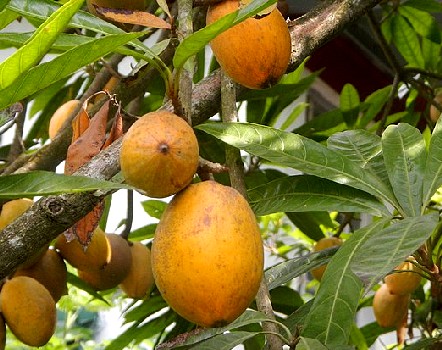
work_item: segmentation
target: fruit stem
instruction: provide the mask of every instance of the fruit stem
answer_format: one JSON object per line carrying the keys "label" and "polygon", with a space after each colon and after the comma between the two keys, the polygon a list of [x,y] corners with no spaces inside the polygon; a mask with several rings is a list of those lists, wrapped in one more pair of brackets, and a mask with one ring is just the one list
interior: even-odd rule
{"label": "fruit stem", "polygon": [[[238,118],[236,104],[236,85],[222,70],[221,75],[221,113],[222,121],[226,123],[238,122]],[[244,178],[244,166],[239,149],[226,144],[226,163],[229,169],[229,174],[231,186],[244,196],[247,200],[247,193]],[[258,311],[262,312],[270,319],[275,320],[275,316],[272,308],[269,290],[263,277],[261,281],[259,289],[255,298]],[[275,335],[280,333],[278,325],[272,322],[263,322],[262,327],[266,334],[267,345],[266,348],[272,350],[278,350],[282,349],[284,343],[279,336]]]}

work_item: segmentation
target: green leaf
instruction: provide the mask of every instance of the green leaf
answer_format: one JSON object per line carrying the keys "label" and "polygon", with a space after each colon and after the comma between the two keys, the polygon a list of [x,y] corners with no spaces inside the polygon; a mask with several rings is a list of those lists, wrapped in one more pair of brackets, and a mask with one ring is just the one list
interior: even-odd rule
{"label": "green leaf", "polygon": [[296,175],[280,178],[255,188],[248,191],[249,202],[256,215],[260,216],[278,212],[326,211],[357,212],[366,212],[376,216],[389,215],[388,211],[383,204],[379,202],[376,198],[364,192],[345,185],[339,185],[334,182],[309,175]]}
{"label": "green leaf", "polygon": [[376,117],[380,112],[385,104],[388,100],[391,92],[391,84],[381,89],[376,90],[365,99],[363,103],[366,108],[358,124],[361,129],[364,129],[370,122],[374,121]]}
{"label": "green leaf", "polygon": [[173,60],[174,67],[178,68],[182,67],[187,60],[192,56],[196,54],[201,50],[214,38],[219,34],[231,27],[258,13],[276,2],[276,0],[256,0],[251,2],[245,7],[239,10],[229,14],[221,18],[217,21],[213,23],[185,38],[177,47]]}
{"label": "green leaf", "polygon": [[426,147],[422,136],[417,129],[405,123],[401,123],[397,125],[391,125],[387,127],[382,136],[382,152],[389,179],[399,203],[403,210],[405,215],[412,216],[420,215],[420,211],[422,203],[422,190],[424,174],[426,162]]}
{"label": "green leaf", "polygon": [[86,65],[91,63],[142,34],[138,33],[128,33],[130,34],[111,35],[98,39],[92,41],[74,48],[55,58],[49,62],[46,62],[32,68],[26,72],[15,82],[3,90],[0,96],[0,109],[7,107],[13,103],[29,96],[44,88],[48,87],[53,83],[62,79],[70,75]]}
{"label": "green leaf", "polygon": [[298,213],[290,212],[286,213],[287,216],[293,224],[307,236],[312,239],[316,241],[320,239],[325,237],[323,230],[322,231],[321,226],[328,228],[333,228],[335,225],[331,219],[329,213],[324,211],[325,212],[296,212]]}
{"label": "green leaf", "polygon": [[407,0],[409,1],[405,1],[403,5],[406,5],[423,11],[432,12],[442,12],[442,4],[436,0]]}
{"label": "green leaf", "polygon": [[135,322],[139,322],[145,319],[149,316],[158,311],[159,311],[168,306],[164,299],[160,295],[156,295],[146,300],[145,300],[140,304],[131,309],[124,314],[125,323]]}
{"label": "green leaf", "polygon": [[[57,51],[66,51],[75,47],[94,40],[93,38],[81,35],[68,34],[60,33],[57,37],[50,49]],[[21,47],[25,42],[31,38],[32,33],[0,33],[0,48],[4,49],[12,47]]]}
{"label": "green leaf", "polygon": [[299,337],[299,342],[296,347],[297,350],[328,350],[328,348],[322,344],[319,340],[302,337]]}
{"label": "green leaf", "polygon": [[249,339],[261,334],[265,334],[265,332],[256,332],[238,331],[234,331],[236,332],[221,334],[217,335],[212,338],[191,347],[191,349],[200,350],[231,350],[236,346],[241,344],[248,339]]}
{"label": "green leaf", "polygon": [[[8,9],[27,17],[44,21],[53,13],[57,11],[62,6],[58,3],[50,0],[10,0],[7,6]],[[91,30],[98,33],[107,34],[121,34],[125,33],[123,30],[110,23],[103,20],[85,11],[78,11],[71,19],[69,26],[72,27],[76,27]]]}
{"label": "green leaf", "polygon": [[242,327],[249,324],[254,323],[258,323],[262,322],[269,321],[268,317],[261,313],[257,311],[251,310],[247,310],[234,321],[228,325],[224,327],[216,328],[212,328],[206,329],[194,335],[189,336],[180,346],[176,346],[176,348],[185,347],[196,344],[198,350],[202,346],[203,342],[218,335],[221,335],[230,330]]}
{"label": "green leaf", "polygon": [[338,246],[311,253],[307,255],[290,259],[273,266],[265,271],[265,279],[268,286],[269,290],[276,288],[309,271],[314,268],[326,264],[339,248]]}
{"label": "green leaf", "polygon": [[381,138],[375,134],[369,132],[365,130],[349,130],[342,132],[333,134],[327,141],[327,147],[341,153],[348,158],[361,167],[364,171],[368,171],[379,178],[386,185],[390,186],[387,173],[382,154]]}
{"label": "green leaf", "polygon": [[162,214],[164,211],[167,205],[167,203],[163,201],[159,200],[147,200],[141,202],[142,206],[146,213],[150,216],[154,218],[160,219]]}
{"label": "green leaf", "polygon": [[350,333],[363,285],[359,278],[351,271],[351,265],[355,258],[355,254],[369,237],[378,232],[387,223],[389,219],[385,218],[356,231],[351,236],[340,248],[328,264],[312,306],[311,310],[306,321],[304,330],[302,334],[305,337],[317,339],[326,345],[347,345]]}
{"label": "green leaf", "polygon": [[436,349],[438,348],[433,346],[437,344],[441,345],[440,344],[441,340],[442,342],[442,337],[439,336],[434,338],[421,339],[411,344],[404,347],[404,350],[421,350]]}
{"label": "green leaf", "polygon": [[359,112],[360,100],[358,92],[352,84],[346,83],[343,88],[340,95],[340,108],[342,112],[343,116],[345,122],[350,126],[354,125],[358,116]]}
{"label": "green leaf", "polygon": [[4,28],[18,18],[19,16],[18,14],[14,12],[7,9],[3,9],[0,13],[0,29],[2,29]]}
{"label": "green leaf", "polygon": [[423,57],[421,51],[419,40],[416,32],[401,15],[397,15],[393,17],[391,23],[392,29],[393,41],[396,45],[399,51],[411,67],[412,66],[422,68],[425,66]]}
{"label": "green leaf", "polygon": [[48,51],[58,35],[61,32],[66,28],[71,18],[83,4],[84,0],[71,0],[54,12],[37,30],[32,37],[26,43],[0,64],[0,89],[3,89],[11,84],[22,74],[38,63]]}
{"label": "green leaf", "polygon": [[398,6],[398,10],[401,15],[408,20],[413,27],[417,33],[426,38],[430,37],[432,30],[432,28],[435,24],[435,20],[433,16],[429,13],[427,11],[423,11],[411,6],[404,5]]}
{"label": "green leaf", "polygon": [[312,137],[315,135],[331,135],[334,133],[342,131],[347,129],[347,125],[345,123],[343,119],[343,115],[339,109],[335,109],[330,111],[323,113],[317,116],[311,120],[305,123],[301,126],[293,130],[293,133],[299,134],[308,137]]}
{"label": "green leaf", "polygon": [[427,238],[431,235],[438,222],[438,215],[434,213],[428,215],[415,217],[411,217],[398,221],[387,227],[379,230],[368,238],[354,254],[354,258],[351,265],[352,271],[363,280],[367,291],[371,289],[382,278],[396,266],[402,262],[411,254],[424,243]]}
{"label": "green leaf", "polygon": [[56,194],[84,192],[98,190],[109,190],[127,188],[131,188],[130,186],[103,180],[99,180],[82,176],[72,176],[43,171],[34,171],[29,173],[13,174],[0,177],[0,199],[10,199],[27,197],[52,195]]}
{"label": "green leaf", "polygon": [[440,53],[442,50],[442,45],[439,43],[435,43],[434,41],[424,38],[423,37],[421,41],[422,43],[422,53],[425,61],[425,65],[428,70],[433,71],[437,71],[437,68],[441,60],[441,56]]}
{"label": "green leaf", "polygon": [[379,179],[368,172],[361,171],[360,167],[343,155],[307,138],[261,125],[238,123],[208,123],[197,126],[200,129],[211,134],[225,142],[276,164],[296,169],[302,172],[320,177],[365,191],[392,204],[396,204],[393,193],[389,187],[383,183]]}
{"label": "green leaf", "polygon": [[442,118],[439,118],[438,122],[433,130],[432,135],[430,141],[425,170],[423,184],[423,203],[422,212],[436,191],[442,184],[442,151],[441,153],[442,145]]}

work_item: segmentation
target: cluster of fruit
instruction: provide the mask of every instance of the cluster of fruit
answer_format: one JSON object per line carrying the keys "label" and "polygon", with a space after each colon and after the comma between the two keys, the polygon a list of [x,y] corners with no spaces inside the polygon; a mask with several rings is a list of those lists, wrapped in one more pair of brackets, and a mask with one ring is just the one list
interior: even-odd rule
{"label": "cluster of fruit", "polygon": [[411,255],[406,261],[397,266],[393,272],[385,277],[384,282],[376,292],[373,301],[373,309],[377,323],[382,327],[400,327],[406,323],[408,314],[408,307],[411,295],[417,288],[420,284],[422,279],[419,273],[419,269],[414,263],[414,259]]}
{"label": "cluster of fruit", "polygon": [[219,326],[229,323],[241,314],[253,300],[259,287],[263,271],[263,248],[259,229],[254,214],[246,200],[233,188],[211,181],[207,181],[191,184],[198,167],[199,159],[199,150],[198,143],[192,128],[181,118],[171,112],[158,111],[146,114],[134,123],[123,138],[120,156],[122,174],[127,182],[149,196],[159,198],[174,195],[162,216],[155,233],[152,248],[152,267],[156,284],[163,297],[176,312],[188,320],[204,327]]}
{"label": "cluster of fruit", "polygon": [[[105,234],[101,229],[97,228],[92,236],[91,241],[86,251],[76,238],[68,243],[64,234],[59,235],[55,241],[54,247],[45,247],[22,265],[5,281],[0,291],[0,349],[4,349],[6,324],[15,336],[26,345],[35,346],[41,346],[47,343],[54,333],[56,324],[56,304],[63,295],[67,294],[67,269],[65,261],[78,269],[78,276],[97,291],[109,289],[119,286],[128,297],[138,299],[147,298],[154,284],[151,263],[150,250],[140,242],[130,242],[115,234]],[[28,199],[18,199],[4,203],[0,216],[0,229],[12,222],[32,205],[32,201]]]}

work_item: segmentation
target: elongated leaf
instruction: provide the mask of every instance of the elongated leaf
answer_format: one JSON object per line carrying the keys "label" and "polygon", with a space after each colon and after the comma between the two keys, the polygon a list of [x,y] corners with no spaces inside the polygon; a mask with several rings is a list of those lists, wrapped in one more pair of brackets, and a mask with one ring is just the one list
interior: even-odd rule
{"label": "elongated leaf", "polygon": [[80,176],[70,176],[43,171],[35,171],[28,173],[6,175],[0,177],[0,199],[10,199],[27,197],[53,195],[53,194],[72,193],[91,191],[100,189],[105,190],[109,190],[127,188],[131,188],[129,185],[122,184]]}
{"label": "elongated leaf", "polygon": [[238,148],[277,164],[293,168],[303,172],[356,188],[367,192],[379,198],[395,204],[394,196],[390,188],[368,172],[361,171],[361,168],[343,155],[307,138],[261,125],[238,123],[208,123],[198,126],[199,129],[211,134],[225,142]]}
{"label": "elongated leaf", "polygon": [[389,179],[399,203],[404,211],[405,215],[412,216],[419,215],[422,203],[422,191],[426,160],[426,147],[422,136],[417,129],[405,123],[401,123],[397,125],[389,125],[382,135],[382,151]]}
{"label": "elongated leaf", "polygon": [[167,205],[167,203],[163,201],[159,200],[146,200],[141,203],[145,212],[150,216],[154,218],[160,219]]}
{"label": "elongated leaf", "polygon": [[[50,49],[55,50],[66,51],[75,47],[94,40],[93,38],[85,36],[79,35],[68,34],[61,33],[57,37]],[[32,35],[32,33],[0,33],[0,48],[21,47]]]}
{"label": "elongated leaf", "polygon": [[7,9],[3,9],[0,13],[0,29],[2,29],[4,28],[18,18],[19,16],[18,14],[14,12]]}
{"label": "elongated leaf", "polygon": [[364,129],[367,125],[367,124],[374,120],[385,104],[388,101],[391,90],[391,84],[381,89],[375,91],[367,97],[363,103],[366,109],[363,114],[359,122],[359,128]]}
{"label": "elongated leaf", "polygon": [[343,114],[344,121],[350,126],[354,125],[358,116],[359,112],[360,100],[358,92],[352,84],[345,84],[341,92],[340,97],[340,108]]}
{"label": "elongated leaf", "polygon": [[189,345],[193,345],[198,344],[198,350],[202,342],[233,329],[239,328],[252,323],[258,323],[268,321],[268,317],[261,313],[257,311],[251,310],[247,310],[234,321],[227,326],[218,328],[213,328],[207,329],[194,335],[189,336],[185,341],[175,348],[186,347],[186,349]]}
{"label": "elongated leaf", "polygon": [[411,67],[412,66],[417,67],[424,68],[424,63],[418,38],[416,32],[401,15],[397,15],[392,18],[391,26],[392,30],[393,40],[397,47],[399,51]]}
{"label": "elongated leaf", "polygon": [[367,212],[376,216],[389,215],[386,207],[374,197],[364,192],[345,185],[339,185],[334,182],[309,175],[297,175],[280,178],[248,191],[249,200],[253,210],[259,216],[277,212],[328,211],[355,212]]}
{"label": "elongated leaf", "polygon": [[423,188],[423,203],[422,212],[436,191],[442,184],[442,151],[441,153],[442,145],[442,118],[439,118],[438,122],[433,130],[432,135],[430,141],[426,165],[424,177]]}
{"label": "elongated leaf", "polygon": [[256,0],[250,2],[248,5],[240,10],[227,15],[217,21],[194,33],[183,40],[177,47],[173,60],[173,65],[177,68],[182,67],[187,60],[201,50],[214,38],[219,34],[231,27],[258,13],[276,2],[276,0]]}
{"label": "elongated leaf", "polygon": [[374,234],[362,244],[359,250],[355,252],[351,267],[354,273],[358,275],[364,282],[367,292],[382,278],[396,266],[403,261],[418,248],[419,248],[432,233],[436,227],[438,220],[438,215],[433,213],[428,215],[416,217],[410,217],[395,223],[390,226],[378,231]]}
{"label": "elongated leaf", "polygon": [[32,68],[22,75],[19,80],[15,82],[2,91],[0,95],[0,110],[15,102],[27,97],[59,80],[68,76],[84,66],[91,63],[122,45],[123,45],[142,34],[138,33],[128,33],[130,34],[111,35],[86,43],[70,50],[48,62],[44,63]]}
{"label": "elongated leaf", "polygon": [[344,346],[348,344],[349,337],[354,318],[363,286],[362,282],[351,270],[351,264],[354,260],[355,254],[369,237],[380,231],[383,226],[388,222],[388,219],[382,219],[362,229],[355,231],[347,241],[340,248],[330,261],[324,274],[319,288],[308,317],[306,321],[304,330],[302,334],[305,337],[317,339],[326,345]]}
{"label": "elongated leaf", "polygon": [[[16,12],[24,16],[42,20],[43,21],[47,19],[50,15],[58,10],[62,6],[55,1],[47,0],[11,0],[6,7],[10,10]],[[81,28],[104,34],[121,34],[125,33],[123,30],[110,23],[107,22],[85,11],[78,11],[71,19],[69,26]]]}
{"label": "elongated leaf", "polygon": [[0,89],[4,88],[10,85],[24,72],[39,62],[47,52],[59,33],[65,29],[71,18],[83,4],[84,0],[71,0],[54,12],[37,30],[32,37],[26,43],[0,64]]}
{"label": "elongated leaf", "polygon": [[381,138],[375,134],[369,132],[365,130],[348,130],[343,132],[333,134],[327,141],[327,147],[343,154],[361,167],[364,171],[368,171],[379,178],[383,183],[391,187],[388,178],[387,172],[382,154],[382,149]]}
{"label": "elongated leaf", "polygon": [[317,241],[320,239],[325,237],[324,233],[321,227],[331,228],[335,227],[336,224],[332,221],[328,212],[286,212],[287,216],[293,224],[307,236],[313,240]]}
{"label": "elongated leaf", "polygon": [[191,347],[191,349],[200,350],[229,350],[249,339],[261,334],[266,334],[263,332],[254,332],[240,331],[236,331],[231,333],[220,334],[208,340]]}
{"label": "elongated leaf", "polygon": [[298,345],[296,347],[297,350],[328,350],[328,348],[322,344],[319,340],[302,337],[300,337]]}
{"label": "elongated leaf", "polygon": [[442,4],[437,0],[428,0],[424,1],[420,0],[409,0],[404,2],[404,6],[405,5],[424,11],[431,12],[442,12]]}
{"label": "elongated leaf", "polygon": [[418,34],[424,37],[429,38],[432,30],[432,26],[435,25],[435,20],[433,16],[429,12],[423,11],[407,5],[403,5],[398,7],[399,13],[409,21]]}
{"label": "elongated leaf", "polygon": [[273,266],[266,270],[265,275],[265,279],[269,289],[270,290],[282,285],[307,272],[314,268],[318,267],[327,263],[340,247],[332,247],[327,249],[312,253],[305,256],[293,258]]}

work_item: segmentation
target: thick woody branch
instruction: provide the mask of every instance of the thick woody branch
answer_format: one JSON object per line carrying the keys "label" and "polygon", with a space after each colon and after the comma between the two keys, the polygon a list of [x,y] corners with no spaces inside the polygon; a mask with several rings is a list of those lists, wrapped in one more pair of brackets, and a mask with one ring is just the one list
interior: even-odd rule
{"label": "thick woody branch", "polygon": [[[91,193],[53,196],[42,199],[35,204],[22,216],[13,223],[0,232],[0,278],[7,276],[21,263],[34,252],[45,245],[91,210],[102,197]],[[318,8],[299,18],[289,24],[292,38],[292,56],[289,70],[294,70],[308,56],[338,33],[348,24],[364,14],[368,10],[380,2],[380,0],[335,0],[337,1],[323,3]],[[193,125],[200,124],[218,112],[220,104],[220,74],[217,70],[195,86],[192,93],[192,119]],[[102,152],[80,170],[81,174],[96,178],[109,179],[119,171],[118,156],[121,142],[116,142],[108,148]],[[115,92],[120,100],[128,102],[139,95],[139,91],[144,91],[154,71],[151,68],[140,73],[142,76],[126,82]],[[49,145],[41,151],[36,152],[32,169],[26,170],[46,169],[53,164],[48,161],[50,155],[66,154],[68,144],[54,142],[54,146]],[[168,50],[162,58],[165,62],[173,56],[173,50]],[[171,104],[166,104],[163,108],[171,109]],[[40,164],[37,160],[40,156],[44,159]],[[245,88],[239,88],[239,94]]]}

